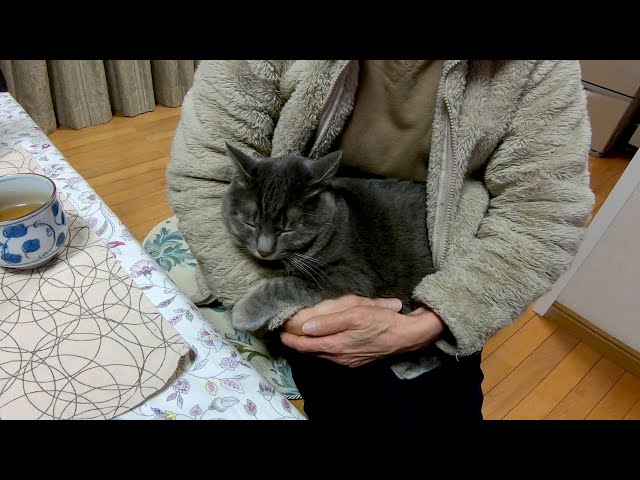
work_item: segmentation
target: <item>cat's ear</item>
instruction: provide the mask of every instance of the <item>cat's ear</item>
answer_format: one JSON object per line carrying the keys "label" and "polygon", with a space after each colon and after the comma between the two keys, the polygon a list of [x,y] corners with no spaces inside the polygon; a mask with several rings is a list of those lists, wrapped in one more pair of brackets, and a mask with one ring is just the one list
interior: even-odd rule
{"label": "cat's ear", "polygon": [[247,179],[252,178],[252,174],[254,170],[257,160],[246,154],[234,147],[227,143],[225,143],[227,151],[227,155],[232,159],[237,167],[239,173],[243,174]]}
{"label": "cat's ear", "polygon": [[340,150],[328,154],[312,162],[311,166],[312,178],[310,185],[316,185],[333,177],[338,170],[340,160],[343,152]]}

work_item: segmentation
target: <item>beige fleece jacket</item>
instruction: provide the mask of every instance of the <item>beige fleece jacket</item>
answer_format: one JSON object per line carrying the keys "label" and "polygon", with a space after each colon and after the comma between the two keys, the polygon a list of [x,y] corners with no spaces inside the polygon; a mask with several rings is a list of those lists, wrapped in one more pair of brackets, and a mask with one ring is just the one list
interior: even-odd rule
{"label": "beige fleece jacket", "polygon": [[[414,291],[414,297],[434,309],[447,325],[455,340],[440,339],[436,345],[447,354],[468,355],[480,350],[490,336],[516,319],[534,299],[548,291],[559,276],[568,269],[582,240],[595,198],[589,188],[588,159],[590,128],[578,61],[538,61],[532,60],[480,61],[446,60],[443,65],[434,112],[427,178],[427,226],[437,272],[424,278]],[[264,156],[295,152],[318,158],[330,149],[351,113],[358,88],[358,61],[254,61],[203,61],[197,70],[193,84],[184,101],[167,174],[170,203],[178,217],[181,230],[197,261],[201,299],[216,297],[230,307],[258,282],[270,275],[228,241],[221,218],[221,198],[235,170],[225,154],[225,141],[250,154]],[[271,322],[274,329],[300,306],[293,305]]]}

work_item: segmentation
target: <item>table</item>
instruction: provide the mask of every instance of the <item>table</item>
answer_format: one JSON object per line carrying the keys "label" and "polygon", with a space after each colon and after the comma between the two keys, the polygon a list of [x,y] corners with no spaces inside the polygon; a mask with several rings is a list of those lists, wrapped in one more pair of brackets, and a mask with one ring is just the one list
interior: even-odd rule
{"label": "table", "polygon": [[137,407],[116,418],[124,420],[183,419],[199,420],[212,419],[280,419],[301,420],[305,417],[248,363],[244,361],[235,348],[224,337],[205,321],[199,311],[168,277],[160,266],[148,255],[123,224],[63,156],[9,93],[0,93],[0,152],[22,146],[56,184],[59,190],[105,243],[116,258],[162,315],[168,320],[191,347],[189,354],[181,359],[177,370],[166,387]]}

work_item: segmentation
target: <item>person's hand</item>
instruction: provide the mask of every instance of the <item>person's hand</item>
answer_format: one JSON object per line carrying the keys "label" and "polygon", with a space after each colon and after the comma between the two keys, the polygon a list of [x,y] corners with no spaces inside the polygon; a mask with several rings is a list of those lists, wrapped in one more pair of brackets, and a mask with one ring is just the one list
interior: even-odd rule
{"label": "person's hand", "polygon": [[402,309],[402,304],[400,300],[396,298],[377,298],[373,299],[352,294],[333,299],[325,300],[310,308],[306,308],[300,311],[290,318],[283,326],[283,330],[290,333],[298,335],[303,335],[302,326],[307,320],[316,317],[345,311],[354,307],[367,306],[385,308],[398,312]]}
{"label": "person's hand", "polygon": [[324,301],[313,307],[301,311],[284,324],[281,339],[284,344],[296,350],[331,360],[342,365],[356,367],[385,356],[421,348],[433,342],[444,331],[444,323],[436,314],[427,308],[422,307],[407,315],[398,314],[402,307],[399,299],[371,299],[350,295],[338,299]]}

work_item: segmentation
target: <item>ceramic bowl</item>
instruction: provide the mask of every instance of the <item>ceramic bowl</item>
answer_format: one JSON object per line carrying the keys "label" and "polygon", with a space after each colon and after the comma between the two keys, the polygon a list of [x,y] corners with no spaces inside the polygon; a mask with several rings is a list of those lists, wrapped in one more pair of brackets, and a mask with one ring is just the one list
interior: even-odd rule
{"label": "ceramic bowl", "polygon": [[56,187],[53,181],[42,175],[26,173],[0,176],[0,210],[8,205],[41,204],[38,209],[20,217],[0,222],[0,266],[19,269],[29,269],[41,266],[56,256],[65,248],[69,234],[68,221],[67,216],[58,197]]}

